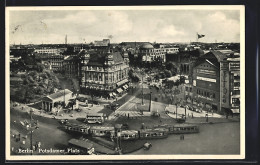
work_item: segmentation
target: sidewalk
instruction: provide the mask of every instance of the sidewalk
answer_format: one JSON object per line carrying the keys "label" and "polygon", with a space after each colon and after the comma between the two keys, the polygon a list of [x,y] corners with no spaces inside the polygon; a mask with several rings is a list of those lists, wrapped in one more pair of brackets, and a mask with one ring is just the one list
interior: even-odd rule
{"label": "sidewalk", "polygon": [[[239,122],[240,120],[239,116],[235,116],[233,117],[229,116],[227,119],[226,116],[221,115],[214,113],[212,117],[212,113],[209,113],[208,119],[208,123],[206,120],[206,116],[205,116],[207,112],[204,111],[200,113],[195,112],[190,110],[186,110],[187,117],[186,118],[186,122],[184,123],[195,124],[207,124],[212,123],[210,124],[217,123],[222,123],[235,122]],[[174,119],[176,119],[176,106],[174,105],[170,105],[165,108],[165,111],[169,111],[168,116]],[[178,119],[182,118],[182,113],[184,116],[185,112],[185,109],[180,107],[178,107],[177,110],[177,117]],[[193,118],[192,116],[193,113]]]}

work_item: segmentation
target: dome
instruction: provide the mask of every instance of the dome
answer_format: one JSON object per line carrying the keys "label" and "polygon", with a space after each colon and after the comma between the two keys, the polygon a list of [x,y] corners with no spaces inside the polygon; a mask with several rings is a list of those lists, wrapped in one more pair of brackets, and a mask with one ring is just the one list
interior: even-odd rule
{"label": "dome", "polygon": [[153,49],[154,47],[149,43],[144,43],[143,46],[142,44],[140,48],[143,49]]}

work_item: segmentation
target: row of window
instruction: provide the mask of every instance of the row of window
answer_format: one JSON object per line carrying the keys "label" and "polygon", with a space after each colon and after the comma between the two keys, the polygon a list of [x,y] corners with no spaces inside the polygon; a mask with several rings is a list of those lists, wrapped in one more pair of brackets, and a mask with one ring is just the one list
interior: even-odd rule
{"label": "row of window", "polygon": [[200,89],[197,89],[197,94],[202,96],[215,99],[216,95],[215,97],[215,93],[207,92],[209,91],[204,91]]}

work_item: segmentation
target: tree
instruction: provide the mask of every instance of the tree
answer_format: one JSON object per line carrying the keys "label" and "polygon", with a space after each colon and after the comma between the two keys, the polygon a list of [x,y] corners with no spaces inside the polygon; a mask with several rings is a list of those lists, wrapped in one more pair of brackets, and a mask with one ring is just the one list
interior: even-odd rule
{"label": "tree", "polygon": [[186,83],[185,82],[185,78],[186,77],[182,76],[180,78],[180,84]]}
{"label": "tree", "polygon": [[171,71],[172,73],[172,75],[176,75],[177,69],[177,67],[173,64],[175,63],[169,62],[168,62],[165,67],[166,67],[166,69]]}
{"label": "tree", "polygon": [[172,74],[170,70],[165,70],[164,73],[165,73],[165,77],[169,78],[170,76],[171,78]]}
{"label": "tree", "polygon": [[13,99],[19,101],[24,102],[25,101],[26,91],[26,89],[22,87],[22,88],[15,92],[15,94],[13,98],[15,98]]}

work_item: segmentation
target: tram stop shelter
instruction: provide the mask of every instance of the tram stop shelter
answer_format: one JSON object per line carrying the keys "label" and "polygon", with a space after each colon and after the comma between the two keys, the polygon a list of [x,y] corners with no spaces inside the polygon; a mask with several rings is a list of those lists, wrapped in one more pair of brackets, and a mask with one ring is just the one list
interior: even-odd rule
{"label": "tram stop shelter", "polygon": [[54,106],[54,103],[59,102],[64,102],[66,106],[68,104],[69,100],[73,98],[73,92],[67,89],[66,89],[64,90],[57,91],[57,92],[50,95],[46,96],[42,98],[42,109],[48,112],[51,112]]}

